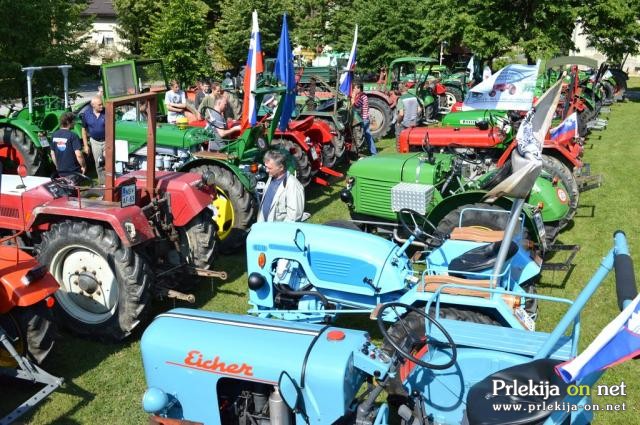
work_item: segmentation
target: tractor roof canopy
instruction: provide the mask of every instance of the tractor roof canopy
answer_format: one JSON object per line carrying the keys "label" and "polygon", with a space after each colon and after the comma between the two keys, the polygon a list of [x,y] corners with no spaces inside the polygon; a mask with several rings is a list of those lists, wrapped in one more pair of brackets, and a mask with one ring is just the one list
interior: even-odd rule
{"label": "tractor roof canopy", "polygon": [[141,93],[148,91],[159,93],[167,91],[169,89],[162,61],[160,60],[130,60],[102,65],[102,74],[104,91],[104,95],[106,99],[116,98]]}
{"label": "tractor roof canopy", "polygon": [[594,69],[598,69],[598,61],[594,59],[586,57],[580,56],[560,56],[552,59],[546,62],[546,69],[558,66],[571,65],[580,65],[588,67]]}

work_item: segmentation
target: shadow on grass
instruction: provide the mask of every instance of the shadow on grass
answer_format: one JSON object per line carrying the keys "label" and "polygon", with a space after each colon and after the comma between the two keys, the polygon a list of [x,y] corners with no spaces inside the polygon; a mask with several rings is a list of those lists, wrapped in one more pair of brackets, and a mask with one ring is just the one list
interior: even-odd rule
{"label": "shadow on grass", "polygon": [[567,284],[571,278],[576,266],[575,264],[570,264],[568,270],[556,270],[545,271],[545,278],[538,283],[538,288],[565,289]]}
{"label": "shadow on grass", "polygon": [[[594,205],[585,205],[582,204],[578,205],[576,213],[574,217],[577,218],[595,218],[595,214],[596,206]],[[564,229],[569,230],[573,227],[573,222],[572,222]]]}

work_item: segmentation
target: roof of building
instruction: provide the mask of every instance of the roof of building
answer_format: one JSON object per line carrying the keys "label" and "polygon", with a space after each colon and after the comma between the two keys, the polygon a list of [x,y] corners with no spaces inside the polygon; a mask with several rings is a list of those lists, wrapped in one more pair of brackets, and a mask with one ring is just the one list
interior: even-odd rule
{"label": "roof of building", "polygon": [[112,0],[91,0],[88,7],[82,14],[89,15],[95,15],[98,17],[115,17],[116,13],[114,9]]}

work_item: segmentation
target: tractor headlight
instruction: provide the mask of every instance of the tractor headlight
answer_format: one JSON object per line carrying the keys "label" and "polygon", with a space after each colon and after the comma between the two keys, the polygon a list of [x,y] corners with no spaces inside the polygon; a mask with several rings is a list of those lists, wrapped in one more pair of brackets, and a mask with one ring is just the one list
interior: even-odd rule
{"label": "tractor headlight", "polygon": [[349,206],[353,205],[353,196],[350,190],[348,189],[343,189],[340,193],[340,197],[341,201],[345,203]]}
{"label": "tractor headlight", "polygon": [[161,413],[166,410],[169,404],[169,396],[165,392],[160,389],[156,387],[151,387],[145,391],[142,402],[143,408],[147,413],[156,414]]}
{"label": "tractor headlight", "polygon": [[250,290],[256,291],[263,287],[265,284],[266,286],[266,280],[260,273],[254,272],[249,275],[248,280],[248,285]]}

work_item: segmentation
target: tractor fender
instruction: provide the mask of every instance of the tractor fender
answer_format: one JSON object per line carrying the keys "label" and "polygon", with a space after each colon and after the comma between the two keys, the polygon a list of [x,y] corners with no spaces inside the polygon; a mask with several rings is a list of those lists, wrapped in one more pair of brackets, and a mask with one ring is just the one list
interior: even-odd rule
{"label": "tractor fender", "polygon": [[[144,214],[141,208],[135,205],[123,208],[118,204],[106,204],[100,200],[81,199],[80,202],[76,199],[58,198],[44,205],[35,208],[30,216],[27,216],[28,223],[26,229],[32,229],[37,228],[41,230],[47,230],[52,223],[66,219],[86,220],[93,222],[101,222],[110,226],[116,233],[125,247],[133,246],[156,238],[155,233]],[[125,223],[130,223],[134,226],[135,234],[130,236]]]}
{"label": "tractor fender", "polygon": [[595,105],[592,99],[591,99],[583,94],[582,94],[577,97],[581,100],[585,106],[592,110],[594,110],[595,109]]}
{"label": "tractor fender", "polygon": [[254,186],[248,176],[238,167],[223,160],[212,158],[197,158],[185,164],[176,171],[182,172],[189,172],[194,168],[203,165],[215,165],[226,169],[236,175],[240,182],[246,189],[252,193],[254,192]]}
{"label": "tractor fender", "polygon": [[0,127],[7,126],[15,128],[24,132],[26,136],[28,136],[32,143],[38,148],[42,148],[38,134],[41,130],[39,127],[24,120],[20,119],[10,118],[0,119]]}
{"label": "tractor fender", "polygon": [[553,142],[546,143],[549,140],[545,140],[545,145],[543,147],[543,154],[555,157],[567,166],[570,170],[581,168],[583,164],[579,158],[581,155],[583,150],[582,146],[577,143],[571,143],[570,149],[562,145],[559,145]]}
{"label": "tractor fender", "polygon": [[[450,196],[445,198],[428,213],[427,219],[436,226],[448,213],[461,206],[482,202],[487,191],[468,191],[466,192]],[[530,208],[524,208],[525,218],[524,227],[528,229],[531,235],[535,235],[535,242],[540,242]],[[513,202],[510,198],[500,197],[493,204],[509,211],[512,206]]]}
{"label": "tractor fender", "polygon": [[297,144],[303,151],[308,152],[310,147],[306,142],[306,134],[300,131],[296,131],[286,130],[287,131],[276,130],[274,137],[278,137],[280,138],[289,140]]}
{"label": "tractor fender", "polygon": [[25,307],[38,303],[55,292],[60,287],[51,274],[45,272],[43,276],[26,286],[21,280],[31,269],[35,269],[40,265],[35,258],[24,251],[19,250],[19,259],[16,264],[16,251],[18,248],[14,246],[0,246],[0,269],[5,271],[0,279],[0,287],[4,288],[0,292],[0,314],[6,313],[14,307]]}
{"label": "tractor fender", "polygon": [[371,90],[373,91],[368,91],[364,93],[370,98],[372,97],[379,98],[388,104],[390,109],[393,110],[395,107],[397,103],[397,99],[399,99],[395,96],[391,96],[384,92],[377,90]]}

